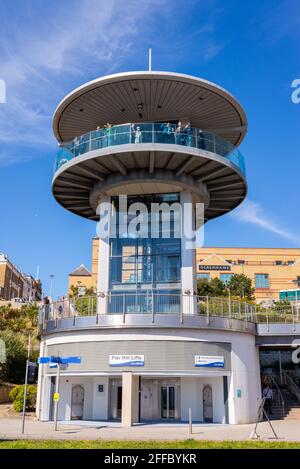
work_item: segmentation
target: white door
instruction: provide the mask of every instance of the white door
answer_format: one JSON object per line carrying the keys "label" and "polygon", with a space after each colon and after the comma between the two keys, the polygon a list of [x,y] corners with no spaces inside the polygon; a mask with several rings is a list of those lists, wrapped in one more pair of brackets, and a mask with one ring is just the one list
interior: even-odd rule
{"label": "white door", "polygon": [[84,389],[82,385],[74,385],[72,388],[71,412],[71,419],[82,419],[83,417],[84,396]]}
{"label": "white door", "polygon": [[203,418],[205,422],[212,422],[213,420],[213,407],[212,394],[212,390],[211,386],[207,385],[203,388]]}
{"label": "white door", "polygon": [[142,379],[141,384],[141,420],[159,420],[158,409],[158,389],[157,384],[158,386],[157,380]]}

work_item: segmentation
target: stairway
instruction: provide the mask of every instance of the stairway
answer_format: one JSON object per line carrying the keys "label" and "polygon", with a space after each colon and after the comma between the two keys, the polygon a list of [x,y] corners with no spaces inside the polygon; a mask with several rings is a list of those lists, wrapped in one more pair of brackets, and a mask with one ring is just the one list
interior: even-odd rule
{"label": "stairway", "polygon": [[272,411],[272,415],[269,416],[270,420],[277,420],[281,419],[288,420],[300,420],[300,405],[297,400],[296,397],[285,388],[280,389],[284,402],[284,410],[283,410],[280,399],[278,390],[273,388],[273,398]]}

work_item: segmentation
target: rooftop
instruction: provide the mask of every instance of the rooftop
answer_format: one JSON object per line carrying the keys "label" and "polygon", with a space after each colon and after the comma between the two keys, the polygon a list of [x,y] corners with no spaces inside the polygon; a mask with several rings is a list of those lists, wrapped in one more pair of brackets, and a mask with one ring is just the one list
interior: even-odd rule
{"label": "rooftop", "polygon": [[206,80],[183,74],[167,72],[149,71],[141,71],[115,74],[95,79],[75,89],[62,100],[55,111],[53,118],[53,130],[58,142],[67,142],[90,131],[95,130],[98,126],[102,127],[107,123],[114,125],[130,122],[149,122],[170,121],[178,119],[188,118],[192,126],[213,132],[222,137],[235,146],[239,145],[245,135],[247,128],[246,116],[241,106],[232,95],[219,86]]}
{"label": "rooftop", "polygon": [[74,270],[74,271],[69,274],[69,276],[91,276],[91,272],[88,270],[84,264],[81,264],[81,265]]}

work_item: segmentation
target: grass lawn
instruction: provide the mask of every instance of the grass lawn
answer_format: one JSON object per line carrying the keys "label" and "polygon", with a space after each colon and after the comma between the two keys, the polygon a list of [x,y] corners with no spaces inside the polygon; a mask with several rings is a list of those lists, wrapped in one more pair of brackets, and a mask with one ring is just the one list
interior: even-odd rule
{"label": "grass lawn", "polygon": [[300,442],[252,441],[210,441],[202,440],[202,441],[191,439],[174,441],[170,440],[161,441],[155,440],[146,441],[130,440],[100,440],[17,440],[11,441],[0,440],[0,449],[273,449],[286,449],[295,448],[300,449]]}

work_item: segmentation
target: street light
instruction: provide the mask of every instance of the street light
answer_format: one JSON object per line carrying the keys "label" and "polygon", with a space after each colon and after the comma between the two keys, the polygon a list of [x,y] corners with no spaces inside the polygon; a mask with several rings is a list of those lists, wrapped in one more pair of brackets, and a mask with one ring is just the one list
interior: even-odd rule
{"label": "street light", "polygon": [[[299,316],[298,301],[298,290],[299,289],[295,288],[295,300],[297,320],[298,320]],[[293,280],[290,280],[286,283],[294,283],[296,288],[298,285],[298,279],[291,279]]]}
{"label": "street light", "polygon": [[225,287],[228,292],[228,307],[229,315],[231,318],[231,291],[229,286],[225,286]]}
{"label": "street light", "polygon": [[49,295],[52,300],[52,296],[53,282],[54,274],[50,274],[50,290]]}

